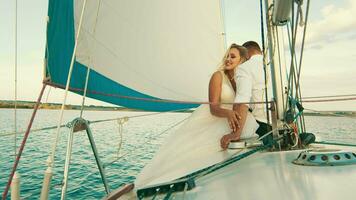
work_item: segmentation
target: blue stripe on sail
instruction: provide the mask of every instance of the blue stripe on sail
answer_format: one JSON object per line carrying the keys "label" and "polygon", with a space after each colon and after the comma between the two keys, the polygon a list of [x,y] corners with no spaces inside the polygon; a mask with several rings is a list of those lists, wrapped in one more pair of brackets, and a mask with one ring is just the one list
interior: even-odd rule
{"label": "blue stripe on sail", "polygon": [[[50,77],[50,82],[59,85],[65,86],[69,69],[74,46],[75,37],[74,16],[74,7],[73,0],[50,0],[48,9],[49,23],[47,29],[47,44],[48,46],[46,51],[47,65],[47,77]],[[198,104],[184,104],[174,103],[156,102],[133,99],[115,97],[115,95],[128,96],[138,98],[159,99],[152,96],[138,92],[114,81],[92,70],[90,74],[88,85],[88,90],[100,92],[101,94],[88,93],[87,96],[95,99],[130,108],[154,111],[165,111],[198,107]],[[76,88],[83,89],[85,85],[85,82],[87,67],[75,61],[70,84],[70,88]],[[81,91],[73,91],[79,94],[84,93]]]}

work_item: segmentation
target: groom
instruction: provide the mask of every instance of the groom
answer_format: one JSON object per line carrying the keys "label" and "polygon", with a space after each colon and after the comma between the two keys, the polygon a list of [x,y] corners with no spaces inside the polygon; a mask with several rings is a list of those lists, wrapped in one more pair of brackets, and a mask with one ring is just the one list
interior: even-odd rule
{"label": "groom", "polygon": [[[251,111],[259,126],[256,132],[260,137],[266,133],[271,130],[271,126],[267,124],[266,113],[264,107],[266,106],[263,104],[249,104],[246,102],[263,102],[264,92],[265,87],[263,67],[263,59],[262,52],[260,47],[257,42],[251,41],[247,41],[243,45],[248,51],[248,60],[239,67],[237,71],[236,86],[236,92],[235,103],[233,109],[239,113],[241,118],[239,121],[239,125],[236,125],[237,129],[236,131],[225,135],[221,138],[220,143],[222,148],[226,149],[231,141],[239,140],[242,130],[245,125],[246,121],[247,113]],[[268,143],[272,138],[272,134],[263,139],[264,144]],[[229,124],[234,122],[229,119]]]}

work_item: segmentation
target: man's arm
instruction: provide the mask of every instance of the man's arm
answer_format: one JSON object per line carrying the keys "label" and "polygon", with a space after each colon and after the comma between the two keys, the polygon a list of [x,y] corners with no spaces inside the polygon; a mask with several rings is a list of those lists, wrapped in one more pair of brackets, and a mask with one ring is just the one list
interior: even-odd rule
{"label": "man's arm", "polygon": [[222,137],[220,142],[223,149],[226,149],[231,141],[235,141],[239,140],[244,126],[246,121],[248,109],[248,106],[245,104],[235,104],[234,107],[234,111],[238,112],[240,117],[239,122],[239,126],[235,132],[230,132],[232,133],[227,134]]}
{"label": "man's arm", "polygon": [[241,68],[242,69],[238,69],[238,74],[236,82],[236,93],[235,104],[233,109],[240,115],[239,124],[239,126],[236,131],[233,132],[225,135],[221,138],[220,143],[222,148],[225,149],[227,148],[229,143],[233,140],[239,140],[244,126],[246,121],[248,110],[248,106],[246,103],[250,101],[252,94],[252,78],[248,72],[245,69]]}
{"label": "man's arm", "polygon": [[245,104],[235,104],[233,109],[239,113],[240,117],[239,123],[240,125],[236,132],[232,133],[239,139],[240,139],[240,136],[244,127],[246,120],[249,107]]}

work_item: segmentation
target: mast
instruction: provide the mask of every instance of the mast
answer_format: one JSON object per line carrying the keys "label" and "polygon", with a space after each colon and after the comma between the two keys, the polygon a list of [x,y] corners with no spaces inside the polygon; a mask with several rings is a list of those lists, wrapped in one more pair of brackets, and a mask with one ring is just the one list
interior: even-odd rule
{"label": "mast", "polygon": [[[284,38],[280,39],[276,36],[283,37],[283,32],[284,26],[290,19],[291,12],[292,0],[283,0],[285,1],[277,0],[265,0],[266,20],[267,29],[269,62],[270,62],[273,94],[273,97],[276,104],[275,106],[277,115],[278,125],[283,121],[286,108],[285,102],[286,96],[284,91],[285,86],[283,76],[286,70],[282,66],[284,62],[283,50],[284,46],[283,39]],[[279,50],[282,49],[282,51]]]}

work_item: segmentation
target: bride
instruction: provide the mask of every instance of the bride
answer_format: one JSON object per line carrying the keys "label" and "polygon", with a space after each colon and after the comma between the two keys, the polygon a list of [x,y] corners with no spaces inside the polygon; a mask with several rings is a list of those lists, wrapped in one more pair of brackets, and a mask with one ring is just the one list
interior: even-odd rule
{"label": "bride", "polygon": [[[247,59],[247,50],[243,47],[233,43],[228,49],[223,58],[219,68],[211,77],[209,85],[209,105],[202,105],[196,109],[185,123],[175,132],[168,137],[151,161],[146,165],[138,176],[135,182],[136,188],[171,181],[198,170],[224,160],[230,155],[227,151],[222,151],[220,144],[220,138],[225,134],[237,129],[239,116],[237,112],[232,110],[232,104],[235,98],[236,87],[235,78],[235,74],[237,67]],[[248,113],[247,119],[241,135],[241,139],[253,137],[258,126],[251,113]],[[228,121],[236,122],[228,124]]]}

